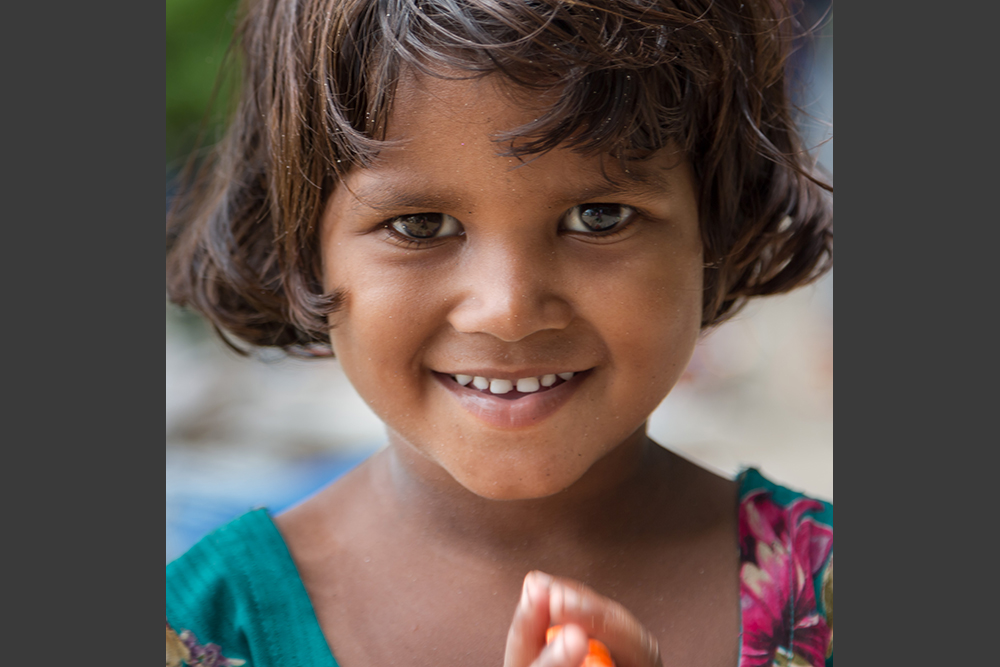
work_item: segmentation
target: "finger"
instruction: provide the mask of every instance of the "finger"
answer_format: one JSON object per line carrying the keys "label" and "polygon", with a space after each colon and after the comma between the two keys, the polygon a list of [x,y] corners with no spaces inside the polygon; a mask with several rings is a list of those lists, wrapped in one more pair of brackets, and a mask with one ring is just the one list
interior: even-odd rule
{"label": "finger", "polygon": [[549,625],[549,585],[553,578],[543,573],[535,571],[528,573],[523,583],[522,594],[513,618],[508,634],[505,652],[504,667],[529,667],[545,646],[545,632]]}
{"label": "finger", "polygon": [[544,648],[537,660],[531,663],[531,667],[580,667],[588,652],[588,638],[583,629],[574,624],[566,624],[553,642]]}
{"label": "finger", "polygon": [[551,624],[570,623],[579,624],[589,636],[602,641],[609,649],[618,667],[662,667],[662,660],[657,640],[625,607],[615,601],[600,595],[585,585],[572,580],[556,579],[550,585],[549,594]]}

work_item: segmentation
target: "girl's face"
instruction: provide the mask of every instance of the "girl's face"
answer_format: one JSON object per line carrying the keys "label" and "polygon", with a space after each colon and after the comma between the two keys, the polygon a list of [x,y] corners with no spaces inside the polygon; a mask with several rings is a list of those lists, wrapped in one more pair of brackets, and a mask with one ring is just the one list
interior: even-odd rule
{"label": "girl's face", "polygon": [[491,499],[541,498],[571,486],[595,463],[632,435],[641,434],[647,417],[672,388],[688,362],[698,336],[701,317],[703,263],[694,185],[688,162],[668,152],[622,171],[617,160],[559,150],[522,160],[499,156],[494,136],[538,117],[533,109],[512,103],[489,79],[455,82],[414,76],[400,85],[386,138],[403,142],[382,152],[372,169],[355,168],[336,188],[324,212],[322,239],[325,288],[345,290],[344,308],[331,317],[332,348],[358,392],[387,425],[392,446],[433,462],[468,490]]}

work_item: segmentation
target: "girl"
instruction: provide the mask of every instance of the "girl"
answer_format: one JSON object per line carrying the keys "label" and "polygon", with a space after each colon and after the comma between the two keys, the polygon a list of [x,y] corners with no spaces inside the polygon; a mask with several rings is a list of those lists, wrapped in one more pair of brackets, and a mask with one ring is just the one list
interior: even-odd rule
{"label": "girl", "polygon": [[[831,266],[832,189],[815,175],[796,134],[784,69],[795,22],[777,0],[700,2],[696,0],[255,0],[245,5],[236,35],[242,57],[242,95],[226,138],[188,180],[169,217],[167,267],[169,295],[239,340],[303,355],[336,355],[358,392],[386,424],[389,446],[318,494],[279,516],[253,511],[202,540],[167,569],[168,663],[269,666],[502,665],[509,667],[579,667],[591,638],[604,642],[617,666],[832,664],[832,507],[770,483],[752,469],[729,481],[700,468],[647,439],[645,421],[682,375],[700,333],[726,319],[751,297],[783,292],[816,279]],[[546,630],[556,624],[564,629],[547,645]]]}

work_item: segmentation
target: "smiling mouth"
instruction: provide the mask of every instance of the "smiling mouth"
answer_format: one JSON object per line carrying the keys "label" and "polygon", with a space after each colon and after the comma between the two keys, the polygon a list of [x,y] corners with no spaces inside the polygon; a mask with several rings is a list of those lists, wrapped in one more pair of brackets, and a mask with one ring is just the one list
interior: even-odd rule
{"label": "smiling mouth", "polygon": [[578,372],[564,372],[519,378],[515,380],[504,378],[493,378],[485,376],[441,373],[435,372],[437,376],[446,382],[452,383],[469,391],[473,391],[488,396],[509,400],[515,400],[534,395],[542,394],[565,384],[575,378],[581,378],[591,371],[589,370]]}
{"label": "smiling mouth", "polygon": [[517,378],[513,373],[500,378],[483,375],[467,375],[432,371],[433,376],[454,398],[464,410],[493,428],[510,429],[528,428],[541,423],[556,412],[572,398],[595,369],[591,368],[583,371],[547,374]]}

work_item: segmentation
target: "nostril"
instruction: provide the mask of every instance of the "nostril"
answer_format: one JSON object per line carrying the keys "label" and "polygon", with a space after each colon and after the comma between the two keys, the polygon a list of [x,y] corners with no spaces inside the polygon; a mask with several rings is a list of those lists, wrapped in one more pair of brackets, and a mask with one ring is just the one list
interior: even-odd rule
{"label": "nostril", "polygon": [[485,333],[508,343],[518,342],[539,331],[550,330],[561,330],[567,328],[574,317],[572,307],[557,295],[539,296],[523,295],[519,297],[490,299],[485,296],[469,296],[453,308],[448,317],[449,324],[459,333]]}

